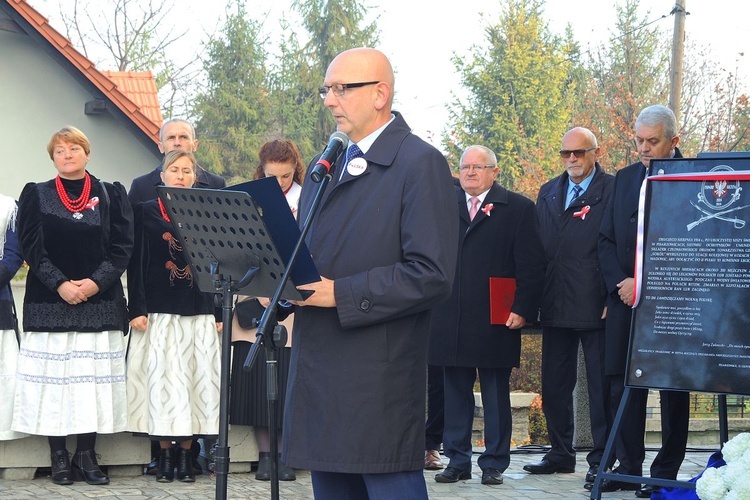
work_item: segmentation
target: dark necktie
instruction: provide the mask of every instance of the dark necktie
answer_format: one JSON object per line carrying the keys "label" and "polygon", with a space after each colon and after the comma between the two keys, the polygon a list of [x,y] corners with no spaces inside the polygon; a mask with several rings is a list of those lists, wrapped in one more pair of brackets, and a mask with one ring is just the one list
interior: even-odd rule
{"label": "dark necktie", "polygon": [[573,195],[569,204],[567,205],[569,206],[580,196],[583,191],[582,187],[579,185],[575,185],[573,188]]}
{"label": "dark necktie", "polygon": [[[345,166],[349,164],[351,160],[355,158],[362,157],[363,153],[356,143],[352,143],[347,150],[346,157],[346,161]],[[339,179],[343,178],[343,175],[345,170],[343,167]]]}
{"label": "dark necktie", "polygon": [[346,164],[348,164],[352,159],[363,156],[363,153],[356,143],[352,143],[354,144],[351,144],[347,151],[346,158]]}

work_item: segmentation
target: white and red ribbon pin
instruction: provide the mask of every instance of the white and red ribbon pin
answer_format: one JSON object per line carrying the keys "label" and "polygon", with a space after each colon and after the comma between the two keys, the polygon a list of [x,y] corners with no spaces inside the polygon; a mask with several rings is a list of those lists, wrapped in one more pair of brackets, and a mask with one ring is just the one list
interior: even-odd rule
{"label": "white and red ribbon pin", "polygon": [[573,217],[579,217],[583,220],[585,220],[585,216],[589,213],[591,209],[590,205],[587,205],[583,207],[580,211],[574,212]]}
{"label": "white and red ribbon pin", "polygon": [[92,197],[85,206],[84,209],[90,208],[93,212],[94,211],[94,207],[99,204],[99,198],[97,197]]}
{"label": "white and red ribbon pin", "polygon": [[489,213],[493,210],[494,206],[492,203],[490,203],[481,208],[482,212],[487,216],[490,216],[491,214]]}

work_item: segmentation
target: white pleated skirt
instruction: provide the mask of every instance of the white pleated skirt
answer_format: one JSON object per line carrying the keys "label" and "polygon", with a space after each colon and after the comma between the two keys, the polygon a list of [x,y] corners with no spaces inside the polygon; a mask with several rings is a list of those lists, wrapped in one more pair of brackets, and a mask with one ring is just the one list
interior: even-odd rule
{"label": "white pleated skirt", "polygon": [[61,436],[95,432],[105,434],[125,431],[127,421],[127,404],[125,380],[125,345],[123,333],[119,331],[97,332],[26,332],[22,334],[21,346],[18,358],[12,429],[19,432],[48,436]]}
{"label": "white pleated skirt", "polygon": [[16,381],[16,369],[19,350],[15,332],[15,330],[0,330],[0,440],[11,440],[26,436],[26,434],[16,432],[12,430],[12,421],[14,404]]}
{"label": "white pleated skirt", "polygon": [[163,313],[150,313],[148,317],[148,326],[145,332],[131,329],[128,362],[127,390],[129,411],[128,430],[137,433],[144,433],[156,438],[203,436],[214,436],[218,434],[219,424],[221,340],[216,330],[216,322],[212,315],[183,316]]}

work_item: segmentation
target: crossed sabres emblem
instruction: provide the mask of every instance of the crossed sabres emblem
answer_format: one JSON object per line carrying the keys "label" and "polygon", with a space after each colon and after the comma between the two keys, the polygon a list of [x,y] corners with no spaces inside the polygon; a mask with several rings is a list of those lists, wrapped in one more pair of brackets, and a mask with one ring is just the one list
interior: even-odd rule
{"label": "crossed sabres emblem", "polygon": [[[703,215],[697,220],[686,225],[688,231],[709,220],[719,220],[732,223],[736,229],[742,229],[747,222],[734,215],[728,215],[749,207],[750,205],[730,207],[740,200],[742,188],[739,180],[731,180],[719,179],[714,181],[703,181],[699,192],[697,196],[698,202],[691,200],[690,203]],[[710,172],[721,171],[734,171],[731,167],[724,165],[719,165],[710,170]]]}

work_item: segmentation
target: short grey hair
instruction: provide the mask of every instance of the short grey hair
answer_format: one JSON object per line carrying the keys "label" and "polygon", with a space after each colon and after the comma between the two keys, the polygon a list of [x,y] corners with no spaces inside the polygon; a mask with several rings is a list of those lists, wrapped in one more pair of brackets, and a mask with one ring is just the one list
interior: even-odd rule
{"label": "short grey hair", "polygon": [[463,152],[461,156],[461,163],[463,163],[463,158],[470,150],[474,149],[478,149],[484,152],[490,160],[493,165],[497,166],[497,159],[495,154],[492,150],[485,146],[481,145],[473,145],[466,148]]}
{"label": "short grey hair", "polygon": [[164,142],[163,134],[165,129],[168,124],[175,123],[182,123],[186,124],[190,132],[191,136],[190,140],[194,141],[196,138],[195,130],[192,124],[188,121],[184,119],[178,118],[173,118],[163,123],[160,129],[159,134],[159,138],[160,142]]}
{"label": "short grey hair", "polygon": [[641,124],[646,126],[653,127],[663,125],[664,129],[664,133],[667,138],[671,139],[677,135],[677,127],[676,118],[672,110],[665,106],[661,105],[652,105],[643,109],[639,115],[635,123],[636,128]]}

